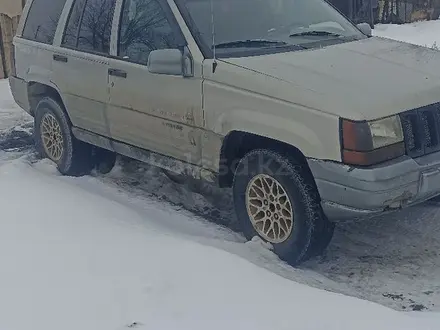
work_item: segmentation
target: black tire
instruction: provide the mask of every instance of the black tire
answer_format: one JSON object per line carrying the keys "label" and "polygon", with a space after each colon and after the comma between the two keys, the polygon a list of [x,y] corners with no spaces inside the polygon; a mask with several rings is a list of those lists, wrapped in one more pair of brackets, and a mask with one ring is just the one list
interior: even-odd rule
{"label": "black tire", "polygon": [[173,182],[180,185],[184,185],[188,180],[188,177],[182,174],[175,173],[171,171],[166,169],[162,169],[162,172]]}
{"label": "black tire", "polygon": [[93,160],[93,162],[97,171],[102,174],[107,174],[111,172],[115,165],[117,156],[115,152],[107,150],[102,148],[96,147],[94,147]]}
{"label": "black tire", "polygon": [[436,206],[440,205],[440,195],[438,196],[436,196],[428,200],[426,204],[431,205],[436,205]]}
{"label": "black tire", "polygon": [[254,177],[261,174],[269,175],[279,182],[287,194],[292,204],[294,221],[292,232],[282,243],[272,243],[274,251],[281,259],[294,266],[323,251],[327,246],[332,238],[334,226],[328,221],[323,212],[320,202],[319,193],[306,168],[293,158],[284,156],[276,152],[264,149],[252,151],[243,157],[236,169],[233,185],[233,194],[236,213],[244,235],[249,240],[256,236],[262,237],[253,226],[248,213],[246,203],[246,193],[248,185]]}
{"label": "black tire", "polygon": [[316,228],[315,235],[313,236],[311,246],[306,255],[302,260],[305,261],[311,258],[322,255],[325,251],[329,245],[333,237],[335,228],[335,224],[331,222],[324,216],[320,224],[315,224]]}
{"label": "black tire", "polygon": [[[51,159],[55,162],[60,173],[64,175],[73,176],[78,176],[90,173],[93,167],[92,146],[76,139],[71,132],[71,125],[62,105],[55,100],[49,97],[41,99],[36,108],[34,122],[35,126],[34,131],[34,138],[37,150],[42,157]],[[43,118],[48,115],[52,115],[55,119],[61,129],[62,141],[63,148],[60,160],[55,160],[46,152],[43,141],[41,132],[42,122]]]}

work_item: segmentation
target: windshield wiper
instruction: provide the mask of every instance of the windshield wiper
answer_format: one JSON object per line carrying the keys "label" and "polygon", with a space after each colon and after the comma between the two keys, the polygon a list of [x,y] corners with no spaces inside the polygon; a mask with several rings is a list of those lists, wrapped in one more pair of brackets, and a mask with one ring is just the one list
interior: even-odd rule
{"label": "windshield wiper", "polygon": [[306,31],[294,33],[290,34],[289,37],[304,36],[326,36],[343,37],[343,36],[337,33],[326,31],[322,31],[313,30],[309,31]]}
{"label": "windshield wiper", "polygon": [[215,45],[216,48],[250,48],[269,47],[284,46],[289,45],[291,45],[286,42],[282,41],[269,40],[261,39],[251,39],[247,40],[240,40],[228,42],[220,43]]}

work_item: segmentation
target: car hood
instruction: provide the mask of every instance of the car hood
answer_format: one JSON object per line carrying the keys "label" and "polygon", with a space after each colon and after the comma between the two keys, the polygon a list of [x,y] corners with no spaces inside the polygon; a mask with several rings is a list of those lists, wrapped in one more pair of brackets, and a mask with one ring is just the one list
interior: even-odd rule
{"label": "car hood", "polygon": [[[371,38],[329,46],[324,48],[251,57],[225,59],[224,62],[265,75],[265,84],[279,84],[276,97],[314,109],[354,120],[365,120],[380,118],[440,101],[440,52],[427,48],[382,38]],[[266,94],[262,83],[257,85],[260,90],[255,92]],[[268,89],[273,92],[273,87]]]}

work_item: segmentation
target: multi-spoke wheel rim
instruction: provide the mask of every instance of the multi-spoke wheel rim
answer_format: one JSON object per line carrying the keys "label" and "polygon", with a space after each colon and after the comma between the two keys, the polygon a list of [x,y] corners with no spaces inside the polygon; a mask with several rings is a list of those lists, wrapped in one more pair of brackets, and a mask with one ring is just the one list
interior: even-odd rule
{"label": "multi-spoke wheel rim", "polygon": [[249,183],[246,192],[246,204],[249,217],[254,228],[263,239],[271,243],[281,243],[288,239],[291,234],[293,226],[293,211],[291,202],[286,191],[280,183],[274,178],[265,174],[259,174],[252,179]]}
{"label": "multi-spoke wheel rim", "polygon": [[60,160],[62,157],[64,149],[63,143],[64,143],[61,127],[55,117],[51,114],[47,113],[42,117],[40,132],[41,130],[41,138],[44,149],[46,153],[49,158],[56,162]]}

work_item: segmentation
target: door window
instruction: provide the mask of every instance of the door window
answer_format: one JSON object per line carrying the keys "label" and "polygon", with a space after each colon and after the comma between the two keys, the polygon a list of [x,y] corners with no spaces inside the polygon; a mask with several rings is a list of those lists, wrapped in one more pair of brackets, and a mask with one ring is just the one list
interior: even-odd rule
{"label": "door window", "polygon": [[72,8],[64,34],[62,45],[84,51],[89,52],[103,54],[109,54],[110,50],[110,41],[115,4],[115,0],[76,0]]}
{"label": "door window", "polygon": [[125,0],[123,4],[118,43],[118,56],[128,61],[140,64],[147,65],[149,55],[151,51],[161,49],[175,49],[182,45],[183,38],[176,31],[174,21],[170,22],[165,11],[158,0]]}

